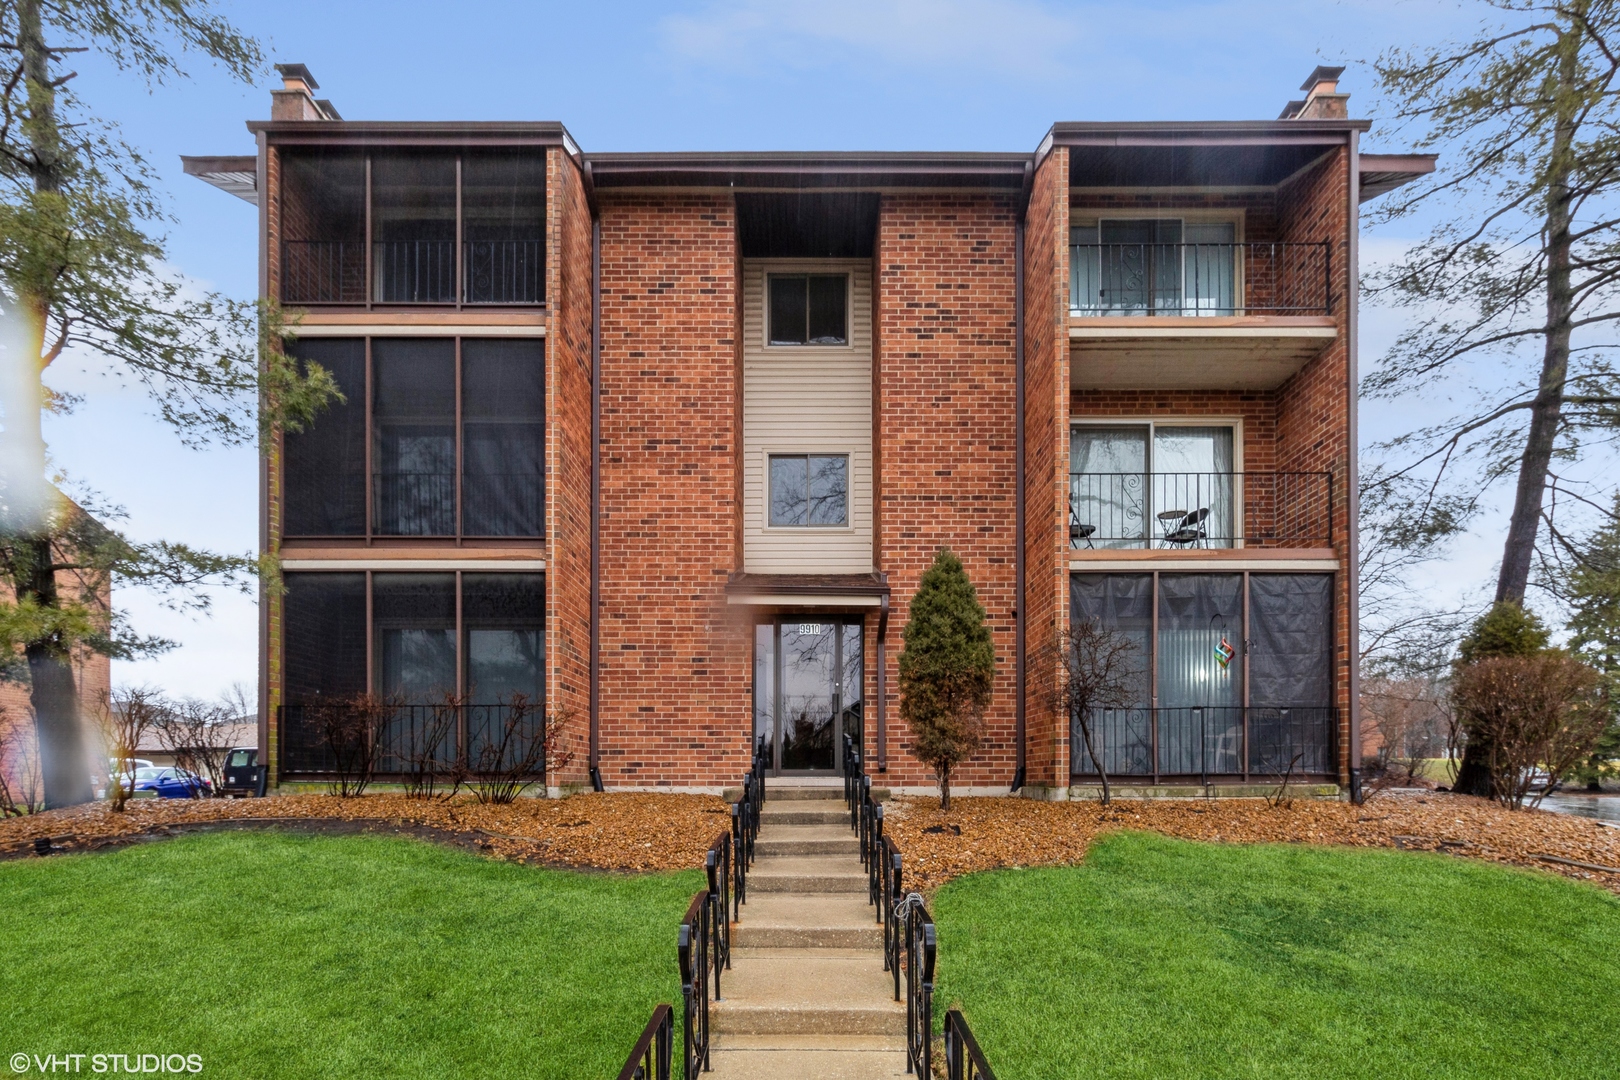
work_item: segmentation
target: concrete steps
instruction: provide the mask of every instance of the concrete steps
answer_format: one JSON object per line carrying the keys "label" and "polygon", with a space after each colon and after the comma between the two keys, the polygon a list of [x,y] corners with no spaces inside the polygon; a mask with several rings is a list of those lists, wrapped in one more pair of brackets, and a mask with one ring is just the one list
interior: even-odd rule
{"label": "concrete steps", "polygon": [[711,1062],[716,1080],[789,1077],[811,1080],[886,1080],[905,1076],[905,1005],[893,1000],[892,976],[882,970],[882,928],[866,898],[867,882],[839,783],[790,784],[768,779],[755,860],[748,876],[748,901],[732,931],[732,968],[722,979],[725,1000],[711,1003]]}

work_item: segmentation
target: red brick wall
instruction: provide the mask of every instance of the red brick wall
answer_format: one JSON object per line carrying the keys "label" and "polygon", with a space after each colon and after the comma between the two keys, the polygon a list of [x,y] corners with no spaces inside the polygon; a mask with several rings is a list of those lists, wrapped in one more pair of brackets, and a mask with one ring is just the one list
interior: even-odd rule
{"label": "red brick wall", "polygon": [[880,207],[878,252],[882,350],[879,363],[882,486],[879,558],[893,588],[888,677],[890,715],[887,784],[909,786],[932,783],[931,773],[906,750],[911,740],[900,717],[897,665],[910,598],[939,548],[947,545],[960,556],[986,610],[998,661],[984,747],[952,780],[962,786],[1006,786],[1014,771],[1015,445],[1015,198],[1007,195],[885,194]]}
{"label": "red brick wall", "polygon": [[546,692],[551,713],[571,717],[562,739],[574,759],[558,780],[579,783],[588,776],[590,599],[591,322],[592,318],[591,225],[582,176],[575,160],[559,147],[547,151],[547,296],[554,299],[548,327],[546,389],[547,533]]}
{"label": "red brick wall", "polygon": [[1068,340],[1068,148],[1056,147],[1036,170],[1025,225],[1024,341],[1025,345],[1025,505],[1026,781],[1035,785],[1066,784],[1068,721],[1050,706],[1058,664],[1058,641],[1068,619],[1066,545],[1069,353]]}
{"label": "red brick wall", "polygon": [[1351,284],[1348,274],[1348,150],[1334,150],[1320,165],[1286,185],[1278,196],[1280,238],[1289,241],[1331,241],[1333,245],[1333,310],[1340,334],[1334,343],[1278,390],[1277,468],[1287,471],[1331,470],[1334,477],[1333,514],[1336,550],[1342,567],[1337,577],[1336,616],[1336,703],[1340,710],[1339,764],[1342,782],[1349,782],[1349,674],[1352,658],[1349,649],[1351,602],[1346,523],[1348,518],[1349,410],[1348,325],[1346,297]]}
{"label": "red brick wall", "polygon": [[735,216],[731,196],[695,193],[619,194],[602,193],[602,390],[600,729],[602,773],[605,785],[708,786],[739,781],[748,767],[751,736],[750,653],[747,626],[727,611],[724,592],[727,573],[737,568],[735,459],[737,378],[735,360]]}

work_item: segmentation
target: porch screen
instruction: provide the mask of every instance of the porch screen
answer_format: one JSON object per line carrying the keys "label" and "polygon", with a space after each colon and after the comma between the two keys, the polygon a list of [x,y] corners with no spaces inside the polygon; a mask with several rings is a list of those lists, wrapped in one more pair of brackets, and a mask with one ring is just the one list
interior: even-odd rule
{"label": "porch screen", "polygon": [[1325,574],[1250,574],[1250,769],[1271,774],[1285,771],[1330,772],[1332,685],[1332,576]]}
{"label": "porch screen", "polygon": [[300,706],[313,698],[356,695],[366,692],[366,617],[365,577],[363,573],[286,573],[282,625],[285,699],[289,705]]}
{"label": "porch screen", "polygon": [[463,532],[469,536],[539,536],[544,534],[544,344],[538,340],[465,339],[462,346],[463,444],[462,480]]}
{"label": "porch screen", "polygon": [[1241,771],[1243,687],[1242,576],[1238,574],[1164,574],[1160,576],[1158,652],[1159,742],[1159,771],[1165,773],[1229,773]]}
{"label": "porch screen", "polygon": [[387,535],[453,536],[456,532],[456,389],[454,340],[447,339],[380,339],[373,341],[374,514],[375,532]]}
{"label": "porch screen", "polygon": [[432,705],[457,692],[455,627],[456,621],[455,576],[449,573],[376,573],[373,579],[373,615],[375,623],[376,683],[379,694],[410,704]]}
{"label": "porch screen", "polygon": [[[1152,577],[1148,574],[1072,574],[1070,581],[1072,624],[1089,620],[1121,635],[1136,647],[1132,659],[1139,684],[1133,708],[1099,710],[1091,717],[1093,746],[1108,773],[1140,774],[1152,772],[1151,703],[1149,675],[1152,649]],[[1073,772],[1096,773],[1095,764],[1087,753],[1077,717],[1071,717]]]}
{"label": "porch screen", "polygon": [[476,766],[500,759],[505,766],[521,759],[532,741],[543,736],[544,692],[544,580],[541,574],[466,574],[462,576],[467,747],[469,761]]}
{"label": "porch screen", "polygon": [[330,402],[302,432],[288,432],[284,437],[284,531],[286,536],[357,536],[365,533],[365,342],[361,339],[299,339],[292,342],[289,350],[302,364],[315,363],[332,374],[345,400]]}

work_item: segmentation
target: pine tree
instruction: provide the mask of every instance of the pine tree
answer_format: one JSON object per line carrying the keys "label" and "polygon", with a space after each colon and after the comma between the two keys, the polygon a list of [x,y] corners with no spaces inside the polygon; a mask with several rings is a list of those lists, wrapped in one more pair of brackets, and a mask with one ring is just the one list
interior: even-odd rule
{"label": "pine tree", "polygon": [[934,771],[940,787],[942,810],[949,810],[951,773],[977,750],[982,738],[984,712],[991,698],[996,657],[984,613],[960,560],[948,549],[940,549],[911,602],[898,666],[902,714],[912,735],[911,753]]}

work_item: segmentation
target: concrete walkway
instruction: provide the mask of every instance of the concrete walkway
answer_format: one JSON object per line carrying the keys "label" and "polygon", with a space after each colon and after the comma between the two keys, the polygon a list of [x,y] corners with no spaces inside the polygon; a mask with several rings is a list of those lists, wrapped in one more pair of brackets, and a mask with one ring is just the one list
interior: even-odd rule
{"label": "concrete walkway", "polygon": [[792,781],[768,780],[754,865],[748,876],[748,898],[733,932],[732,970],[722,976],[723,1001],[711,1004],[712,1074],[717,1080],[793,1077],[802,1080],[881,1080],[906,1077],[904,1004],[894,1001],[892,977],[883,971],[881,927],[867,899],[867,880],[840,786],[791,786]]}

